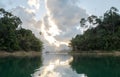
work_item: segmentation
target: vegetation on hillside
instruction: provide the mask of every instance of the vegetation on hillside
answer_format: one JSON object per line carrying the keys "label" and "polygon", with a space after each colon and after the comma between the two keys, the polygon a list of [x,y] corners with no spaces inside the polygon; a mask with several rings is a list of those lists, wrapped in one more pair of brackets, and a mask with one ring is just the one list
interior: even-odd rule
{"label": "vegetation on hillside", "polygon": [[78,34],[78,35],[75,36],[77,37],[72,38],[70,45],[74,51],[85,51],[100,50],[107,51],[120,50],[120,15],[118,11],[115,7],[111,7],[110,10],[106,11],[103,16],[99,17],[98,17],[94,15],[89,16],[87,19],[83,18],[82,18],[80,22],[81,26],[81,27],[86,28],[88,29],[84,32],[84,34],[82,35]]}
{"label": "vegetation on hillside", "polygon": [[10,52],[22,50],[25,51],[41,51],[42,49],[42,42],[38,39],[37,39],[33,33],[32,32],[32,31],[24,29],[21,27],[22,22],[21,22],[20,18],[15,16],[9,12],[8,12],[1,8],[0,11],[0,50],[2,51],[6,51]]}

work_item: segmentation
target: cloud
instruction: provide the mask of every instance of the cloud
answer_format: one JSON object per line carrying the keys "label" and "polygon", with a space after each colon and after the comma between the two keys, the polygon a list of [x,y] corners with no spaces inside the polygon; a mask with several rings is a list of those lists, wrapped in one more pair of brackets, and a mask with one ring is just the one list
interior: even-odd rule
{"label": "cloud", "polygon": [[[46,0],[46,8],[48,9],[49,13],[49,14],[51,18],[54,22],[57,26],[58,24],[59,29],[66,30],[66,27],[75,25],[79,24],[80,18],[86,17],[89,15],[87,15],[85,10],[77,6],[76,4],[71,4],[73,1],[75,3],[75,1],[71,0]],[[77,0],[76,1],[77,3]]]}
{"label": "cloud", "polygon": [[17,7],[12,9],[12,13],[17,16],[22,20],[24,26],[22,27],[29,28],[27,27],[35,23],[36,22],[35,19],[35,15],[32,11],[31,13],[31,10],[21,6],[19,6]]}
{"label": "cloud", "polygon": [[68,48],[63,45],[67,45],[68,42],[69,44],[69,40],[77,34],[80,34],[81,32],[81,30],[76,28],[79,26],[79,22],[81,18],[87,17],[89,15],[86,12],[86,10],[81,8],[77,5],[78,1],[78,0],[75,1],[71,0],[45,0],[45,3],[47,11],[47,15],[44,17],[42,22],[44,22],[42,26],[43,27],[45,28],[43,29],[44,31],[42,32],[46,34],[44,36],[46,40],[49,40],[47,41],[52,43],[50,44],[56,45],[60,48],[58,49],[64,48]]}
{"label": "cloud", "polygon": [[36,7],[34,8],[39,9],[40,5],[40,0],[28,0],[28,3],[30,7]]}

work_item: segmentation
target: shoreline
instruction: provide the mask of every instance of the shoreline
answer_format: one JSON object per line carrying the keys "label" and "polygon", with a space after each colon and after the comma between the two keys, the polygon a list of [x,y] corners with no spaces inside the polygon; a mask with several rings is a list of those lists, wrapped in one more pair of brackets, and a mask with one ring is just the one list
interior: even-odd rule
{"label": "shoreline", "polygon": [[12,52],[0,51],[0,57],[37,57],[41,56],[41,52],[31,51],[25,52],[27,51],[18,51]]}
{"label": "shoreline", "polygon": [[114,52],[71,52],[68,54],[75,55],[88,56],[120,56],[120,51],[116,51]]}
{"label": "shoreline", "polygon": [[[5,57],[37,57],[41,56],[42,52],[31,51],[25,52],[27,51],[18,51],[12,52],[0,51],[0,58]],[[115,51],[113,52],[68,52],[68,54],[73,55],[87,56],[120,56],[120,51]],[[64,53],[63,52],[63,54],[64,54]]]}

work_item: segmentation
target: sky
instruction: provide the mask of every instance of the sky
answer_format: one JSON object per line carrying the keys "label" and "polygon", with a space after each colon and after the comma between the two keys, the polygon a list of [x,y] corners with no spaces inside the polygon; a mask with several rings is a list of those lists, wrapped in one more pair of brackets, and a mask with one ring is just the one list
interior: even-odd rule
{"label": "sky", "polygon": [[[23,22],[22,27],[28,29],[32,30],[32,31],[36,36],[37,38],[41,39],[44,43],[44,50],[57,51],[57,50],[68,49],[68,44],[72,37],[75,37],[76,34],[82,34],[83,32],[82,28],[78,27],[81,25],[79,23],[81,18],[85,18],[89,16],[89,15],[93,15],[102,16],[105,11],[109,9],[113,6],[120,10],[120,4],[119,6],[120,0],[0,0],[0,8],[3,8],[8,11],[19,17],[22,21]],[[41,36],[40,34],[41,32]]]}

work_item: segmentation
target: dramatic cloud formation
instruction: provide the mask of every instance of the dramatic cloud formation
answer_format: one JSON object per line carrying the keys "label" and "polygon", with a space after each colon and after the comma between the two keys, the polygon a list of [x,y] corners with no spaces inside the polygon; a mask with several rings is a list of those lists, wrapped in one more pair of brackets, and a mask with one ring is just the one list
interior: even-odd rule
{"label": "dramatic cloud formation", "polygon": [[47,42],[50,42],[50,44],[54,44],[59,47],[60,47],[60,48],[64,46],[62,45],[68,45],[69,41],[71,38],[72,37],[77,34],[80,33],[80,32],[81,31],[76,28],[79,24],[80,19],[84,17],[85,17],[89,16],[87,15],[85,10],[81,8],[76,4],[79,1],[75,0],[77,1],[69,0],[45,0],[46,10],[47,8],[47,14],[44,18],[42,28],[44,27],[44,29],[42,29],[44,34],[45,39],[49,41]]}
{"label": "dramatic cloud formation", "polygon": [[[85,10],[79,7],[75,4],[70,4],[74,1],[72,0],[46,0],[46,8],[48,9],[49,13],[49,14],[51,18],[55,23],[57,25],[59,25],[59,28],[66,31],[66,27],[69,26],[77,25],[79,22],[81,17],[82,18],[87,16],[87,15]],[[76,1],[77,3],[77,0]]]}

